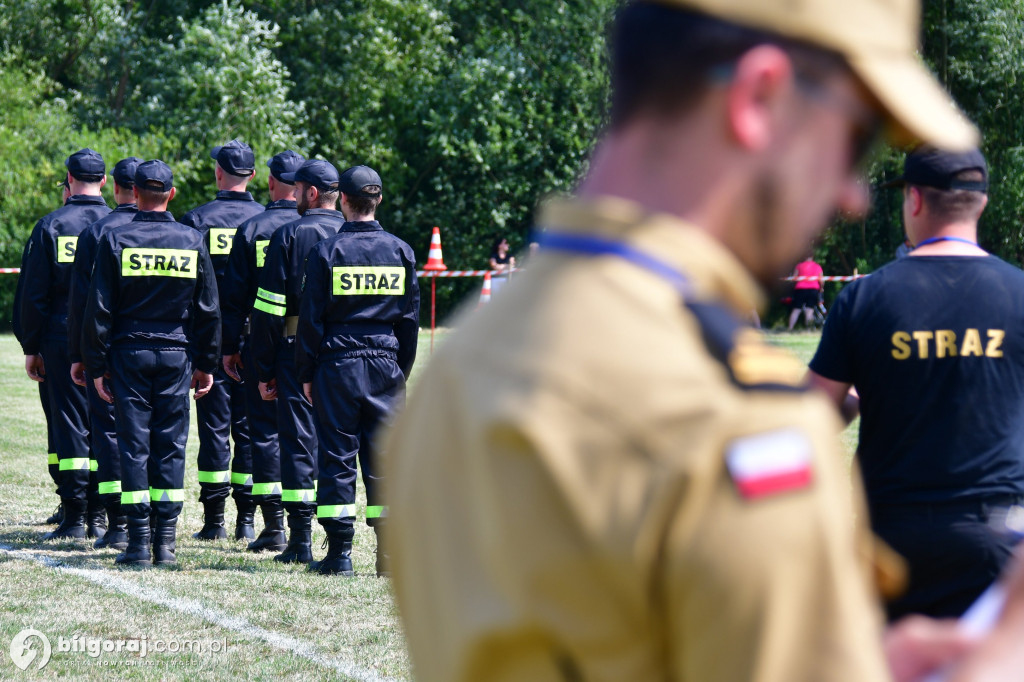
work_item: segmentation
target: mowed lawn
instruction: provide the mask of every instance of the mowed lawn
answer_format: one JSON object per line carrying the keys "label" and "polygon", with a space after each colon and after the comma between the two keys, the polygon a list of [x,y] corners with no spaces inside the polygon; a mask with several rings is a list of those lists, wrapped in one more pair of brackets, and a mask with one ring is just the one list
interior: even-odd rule
{"label": "mowed lawn", "polygon": [[[268,554],[256,555],[244,551],[244,543],[227,540],[203,544],[190,537],[202,524],[195,465],[198,443],[194,423],[189,437],[185,504],[178,530],[178,566],[168,569],[119,569],[113,565],[114,550],[92,550],[90,541],[44,542],[39,538],[52,527],[41,525],[57,503],[46,469],[46,441],[36,385],[24,375],[22,353],[11,335],[0,335],[0,384],[3,395],[0,434],[0,679],[50,679],[66,676],[89,680],[237,679],[260,680],[408,680],[411,672],[388,580],[374,577],[373,534],[364,524],[365,500],[360,486],[354,558],[356,576],[348,579],[306,575],[304,567],[279,565]],[[15,667],[8,652],[12,639],[26,627],[41,631],[51,643],[52,658],[41,671],[31,662],[26,672]],[[770,341],[790,348],[805,361],[812,355],[819,336],[814,333],[770,335]],[[417,368],[411,383],[429,360],[430,334],[422,331]],[[314,524],[314,555],[322,556],[323,532]],[[132,643],[149,647],[146,655],[128,650]],[[233,531],[234,504],[228,501],[228,526]],[[93,650],[67,651],[71,644],[85,650],[94,637]],[[852,450],[852,431],[846,433],[847,449]],[[118,639],[130,645],[118,652]],[[172,651],[153,651],[157,644]],[[263,525],[257,514],[257,532]]]}

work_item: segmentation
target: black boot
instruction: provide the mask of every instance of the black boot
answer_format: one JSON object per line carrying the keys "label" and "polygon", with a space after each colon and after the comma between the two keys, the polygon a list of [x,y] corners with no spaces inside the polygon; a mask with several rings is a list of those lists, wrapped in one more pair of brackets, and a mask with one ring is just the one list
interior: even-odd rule
{"label": "black boot", "polygon": [[250,494],[246,492],[239,492],[235,497],[237,512],[234,540],[253,539],[256,537],[254,526],[255,505]]}
{"label": "black boot", "polygon": [[373,528],[377,541],[375,566],[377,577],[390,577],[390,564],[386,546],[383,544],[384,528],[383,519],[379,519]]}
{"label": "black boot", "polygon": [[109,548],[120,550],[126,549],[128,540],[126,529],[127,518],[121,513],[119,498],[112,501],[108,501],[106,505],[107,525],[107,531],[101,538],[97,539],[93,546],[98,549]]}
{"label": "black boot", "polygon": [[225,498],[220,498],[215,500],[208,500],[203,502],[204,508],[204,524],[201,530],[193,534],[193,538],[201,540],[214,540],[227,538],[227,533],[224,524],[224,518]]}
{"label": "black boot", "polygon": [[329,530],[325,540],[328,550],[324,559],[318,562],[313,562],[309,565],[308,570],[323,575],[335,575],[350,576],[354,575],[353,567],[351,559],[352,540],[354,535],[354,530],[351,526]]}
{"label": "black boot", "polygon": [[284,515],[282,503],[278,498],[261,503],[261,508],[265,526],[263,530],[255,540],[247,545],[247,549],[254,552],[267,551],[281,552],[286,546],[286,541],[284,527]]}
{"label": "black boot", "polygon": [[62,498],[63,516],[59,526],[54,530],[44,535],[43,540],[86,538],[86,530],[87,501],[84,499]]}
{"label": "black boot", "polygon": [[63,505],[59,503],[53,514],[47,518],[44,522],[46,524],[60,524],[63,518]]}
{"label": "black boot", "polygon": [[102,539],[106,533],[107,527],[106,513],[101,500],[97,495],[93,495],[88,501],[87,522],[87,530],[86,537],[91,538]]}
{"label": "black boot", "polygon": [[176,528],[177,518],[170,520],[162,519],[158,519],[157,524],[153,532],[153,564],[163,566],[176,564],[175,548]]}
{"label": "black boot", "polygon": [[151,532],[149,515],[144,517],[132,517],[127,519],[128,541],[126,551],[118,555],[115,560],[117,565],[138,566],[150,566],[152,562],[150,547]]}
{"label": "black boot", "polygon": [[309,563],[313,560],[311,546],[311,529],[312,517],[311,510],[303,510],[299,512],[289,512],[288,519],[288,524],[290,531],[289,541],[283,552],[275,556],[273,560],[285,563]]}

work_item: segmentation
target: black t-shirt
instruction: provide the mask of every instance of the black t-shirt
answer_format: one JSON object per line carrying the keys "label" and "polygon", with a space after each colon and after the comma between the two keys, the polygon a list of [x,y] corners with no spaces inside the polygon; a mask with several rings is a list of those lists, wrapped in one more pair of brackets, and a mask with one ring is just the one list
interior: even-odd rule
{"label": "black t-shirt", "polygon": [[854,384],[861,398],[859,457],[869,500],[872,505],[960,500],[1024,493],[1024,272],[995,257],[942,256],[905,258],[845,287],[831,309],[811,369],[827,379]]}

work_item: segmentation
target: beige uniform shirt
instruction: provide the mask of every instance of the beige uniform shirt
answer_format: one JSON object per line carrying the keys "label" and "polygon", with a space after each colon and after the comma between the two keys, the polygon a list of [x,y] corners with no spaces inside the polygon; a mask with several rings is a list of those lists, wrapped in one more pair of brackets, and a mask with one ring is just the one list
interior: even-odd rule
{"label": "beige uniform shirt", "polygon": [[[668,281],[617,256],[591,257],[543,251],[499,298],[465,318],[433,357],[387,444],[393,580],[417,679],[423,682],[545,681],[563,680],[637,682],[650,680],[787,682],[841,680],[864,682],[889,679],[881,652],[881,620],[863,559],[867,538],[853,523],[862,506],[858,487],[852,488],[836,443],[837,417],[825,398],[799,391],[744,387],[730,377],[790,381],[805,371],[793,358],[744,335],[726,363],[713,358],[696,317]],[[599,235],[632,245],[688,274],[697,300],[718,302],[743,317],[762,302],[759,288],[734,258],[702,233],[668,216],[646,216],[632,203],[608,200],[552,204],[539,224],[551,232]]]}

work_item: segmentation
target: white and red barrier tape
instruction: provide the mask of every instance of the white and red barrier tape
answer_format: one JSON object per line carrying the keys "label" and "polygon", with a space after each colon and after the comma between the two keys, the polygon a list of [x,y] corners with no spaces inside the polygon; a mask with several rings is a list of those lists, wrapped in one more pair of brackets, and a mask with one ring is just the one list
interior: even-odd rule
{"label": "white and red barrier tape", "polygon": [[[418,277],[456,278],[475,277],[482,277],[489,273],[493,276],[507,273],[490,270],[463,270],[441,271],[425,271],[421,270],[416,272]],[[801,281],[817,279],[826,282],[849,282],[867,276],[862,274],[847,276],[823,276],[819,278],[815,277],[786,277],[784,281]],[[20,268],[0,268],[0,274],[20,274]],[[514,269],[513,274],[521,269]]]}

